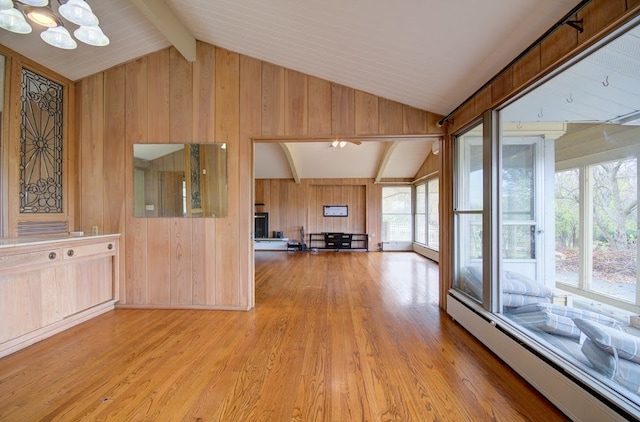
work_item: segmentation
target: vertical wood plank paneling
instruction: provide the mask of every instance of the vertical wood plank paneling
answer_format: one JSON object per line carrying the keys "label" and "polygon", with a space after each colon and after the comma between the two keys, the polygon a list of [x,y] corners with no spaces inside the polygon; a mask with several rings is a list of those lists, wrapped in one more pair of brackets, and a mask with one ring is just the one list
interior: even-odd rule
{"label": "vertical wood plank paneling", "polygon": [[491,86],[491,105],[495,104],[505,99],[513,90],[513,67],[509,67],[499,76],[492,81]]}
{"label": "vertical wood plank paneling", "polygon": [[[169,100],[170,110],[170,142],[178,142],[176,143],[190,142],[193,138],[193,71],[192,64],[188,62],[184,58],[173,46],[170,50],[170,96]],[[151,120],[156,116],[150,116]]]}
{"label": "vertical wood plank paneling", "polygon": [[262,135],[285,135],[285,123],[284,68],[265,62],[262,66]]}
{"label": "vertical wood plank paneling", "polygon": [[547,38],[543,40],[540,46],[541,50],[541,60],[542,68],[545,69],[550,67],[565,56],[577,46],[578,42],[578,31],[566,25],[561,27],[554,32]]}
{"label": "vertical wood plank paneling", "polygon": [[[265,196],[264,192],[265,180],[263,179],[257,179],[256,181],[255,179],[254,194],[255,204],[264,204],[265,202]],[[256,208],[264,208],[261,206],[256,205]],[[255,209],[257,210],[255,211],[262,212],[262,210],[260,209]]]}
{"label": "vertical wood plank paneling", "polygon": [[523,86],[534,78],[541,70],[541,58],[540,47],[538,44],[520,60],[513,64],[513,84],[516,89]]}
{"label": "vertical wood plank paneling", "polygon": [[227,172],[228,178],[227,219],[216,219],[216,261],[223,264],[216,269],[216,304],[230,306],[237,306],[239,302],[239,255],[240,241],[249,242],[248,237],[240,240],[240,215],[239,190],[246,187],[239,187],[240,176],[239,129],[239,55],[217,47],[216,52],[216,141],[227,143]]}
{"label": "vertical wood plank paneling", "polygon": [[170,143],[170,80],[171,64],[169,48],[151,54],[147,56],[148,64],[148,77],[147,82],[148,104],[148,117],[147,119],[149,143]]}
{"label": "vertical wood plank paneling", "polygon": [[[148,304],[147,273],[148,254],[147,243],[147,219],[133,217],[133,184],[130,178],[130,182],[125,185],[126,222],[124,246],[120,251],[125,257],[125,287],[120,289],[121,303],[128,304]],[[146,143],[148,139],[148,127],[147,123],[148,115],[148,88],[147,83],[148,61],[145,57],[124,65],[125,69],[125,132],[126,150],[133,152],[133,143]],[[132,178],[133,172],[133,154],[127,153],[125,159],[125,173]],[[107,162],[107,166],[112,164]]]}
{"label": "vertical wood plank paneling", "polygon": [[336,84],[332,84],[332,106],[331,110],[332,134],[343,135],[351,134],[355,133],[355,90],[345,86]]}
{"label": "vertical wood plank paneling", "polygon": [[444,125],[438,126],[438,124],[444,116],[429,112],[427,112],[427,134],[444,134],[445,132]]}
{"label": "vertical wood plank paneling", "polygon": [[121,66],[105,72],[104,84],[105,88],[105,97],[104,101],[105,119],[103,154],[105,162],[111,164],[104,168],[104,178],[105,182],[104,193],[105,214],[104,219],[104,233],[124,233],[125,227],[125,198],[122,194],[122,188],[127,181],[131,181],[131,177],[126,177],[125,158],[127,151],[125,147],[125,68]]}
{"label": "vertical wood plank paneling", "polygon": [[472,101],[470,101],[461,106],[459,110],[455,114],[453,117],[453,123],[449,127],[450,133],[454,133],[459,130],[475,118],[476,118],[475,109],[475,99]]}
{"label": "vertical wood plank paneling", "polygon": [[[271,232],[281,230],[282,225],[281,214],[284,210],[284,207],[281,207],[282,201],[281,194],[280,181],[277,179],[271,179],[269,185],[270,183],[269,212],[269,226]],[[273,236],[270,232],[268,236]]]}
{"label": "vertical wood plank paneling", "polygon": [[284,92],[285,104],[284,116],[285,122],[285,135],[306,135],[308,127],[308,105],[307,76],[299,72],[287,69],[285,72],[285,88]]}
{"label": "vertical wood plank paneling", "polygon": [[191,230],[192,226],[192,220],[181,218],[172,218],[170,229],[170,246],[171,253],[170,260],[171,264],[170,285],[170,303],[173,305],[188,305],[192,304],[193,289],[192,278],[192,234]]}
{"label": "vertical wood plank paneling", "polygon": [[491,107],[492,101],[492,84],[486,86],[475,95],[476,101],[474,101],[475,113],[480,114],[486,110]]}
{"label": "vertical wood plank paneling", "polygon": [[355,135],[372,135],[378,133],[378,97],[361,91],[355,91]]}
{"label": "vertical wood plank paneling", "polygon": [[148,289],[147,295],[149,304],[154,305],[171,305],[172,252],[171,233],[171,222],[177,219],[163,218],[147,218],[148,234],[146,248],[148,252],[148,263],[147,267]]}
{"label": "vertical wood plank paneling", "polygon": [[379,101],[379,133],[386,135],[398,134],[402,133],[403,127],[403,107],[400,103],[386,99],[380,98]]}
{"label": "vertical wood plank paneling", "polygon": [[308,107],[309,117],[309,122],[308,135],[325,135],[331,133],[331,126],[332,88],[330,82],[314,77],[308,76],[308,87],[309,103]]}
{"label": "vertical wood plank paneling", "polygon": [[366,231],[369,235],[369,246],[370,250],[378,250],[377,243],[381,241],[381,229],[382,213],[381,209],[382,199],[382,186],[378,184],[374,184],[373,180],[369,180],[366,186],[366,192],[365,192],[367,204],[365,211],[366,215]]}
{"label": "vertical wood plank paneling", "polygon": [[291,237],[295,239],[299,239],[303,243],[307,243],[305,238],[301,233],[301,229],[306,235],[309,226],[307,208],[308,188],[307,184],[296,184],[292,181],[289,182],[290,190],[296,193],[294,204],[296,213],[295,216],[295,220],[293,224],[295,232]]}
{"label": "vertical wood plank paneling", "polygon": [[[169,251],[164,248],[159,248],[157,256],[154,249],[150,249],[150,264],[153,260],[154,270],[159,269],[165,272],[165,277],[160,277],[156,300],[174,305],[190,304],[192,293],[191,259],[184,256],[183,251],[191,251],[191,228],[192,220],[184,220],[180,218],[172,218],[153,223],[161,237],[157,241],[163,243],[169,240]],[[169,135],[169,142],[192,142],[193,138],[194,107],[193,80],[193,65],[187,61],[175,48],[171,47],[169,51],[169,110],[170,114]],[[156,231],[150,231],[150,237],[156,237]],[[157,239],[150,239],[154,244]],[[155,276],[148,279],[155,280]],[[149,118],[154,119],[150,114]]]}
{"label": "vertical wood plank paneling", "polygon": [[624,13],[626,9],[626,0],[593,0],[582,9],[578,13],[578,18],[583,20],[584,30],[582,33],[578,33],[578,41],[582,43],[592,38],[607,25],[614,21],[618,17]]}
{"label": "vertical wood plank paneling", "polygon": [[[123,187],[128,183],[132,184],[132,171],[127,172],[126,159],[129,151],[125,146],[125,69],[123,65],[105,72],[104,82],[105,96],[104,108],[105,112],[105,124],[103,152],[104,162],[110,164],[104,167],[104,202],[105,206],[104,227],[104,233],[119,233],[126,239],[126,195],[122,195]],[[123,254],[119,260],[119,273],[124,275],[126,258]],[[124,277],[120,277],[120,284],[124,282]]]}
{"label": "vertical wood plank paneling", "polygon": [[[82,120],[82,114],[80,110],[76,105],[80,103],[75,84],[69,84],[64,86],[66,98],[65,104],[63,107],[66,123],[63,124],[63,133],[65,146],[63,152],[63,159],[65,160],[63,168],[63,182],[66,187],[66,193],[63,200],[63,205],[67,211],[69,226],[69,230],[78,230],[81,212],[80,187],[81,182],[80,171],[81,162],[79,158],[80,150],[80,123]],[[5,56],[6,64],[5,71],[10,68],[10,59]],[[6,172],[0,178],[4,179],[2,183],[6,183]],[[7,189],[6,185],[2,185],[2,189]],[[5,212],[3,219],[8,217]],[[8,81],[5,78],[5,85]],[[4,161],[3,166],[7,166]]]}
{"label": "vertical wood plank paneling", "polygon": [[210,44],[201,42],[197,42],[197,59],[193,66],[193,79],[194,127],[194,142],[201,143],[206,143],[215,142],[215,89],[211,89],[215,86],[215,47]]}
{"label": "vertical wood plank paneling", "polygon": [[404,105],[403,108],[403,134],[423,134],[427,133],[427,112],[416,108]]}
{"label": "vertical wood plank paneling", "polygon": [[90,233],[92,226],[97,226],[101,232],[104,228],[104,199],[103,195],[104,183],[104,175],[103,171],[104,159],[103,155],[104,149],[104,116],[103,112],[104,96],[104,74],[100,73],[83,80],[82,98],[80,106],[86,111],[83,116],[80,137],[82,141],[80,153],[81,167],[81,206],[83,210],[81,227],[85,232]]}
{"label": "vertical wood plank paneling", "polygon": [[[9,135],[6,141],[7,166],[8,180],[7,186],[18,186],[20,178],[20,145],[19,141],[20,137],[21,88],[21,67],[17,59],[13,59],[8,63],[10,71],[5,76],[11,83],[9,87],[10,104],[8,104],[9,122],[7,130]],[[7,220],[9,236],[13,237],[17,236],[17,227],[20,203],[19,192],[8,190],[7,206],[8,216]],[[81,104],[82,92],[85,86],[81,84],[76,95],[79,99],[76,104]],[[82,125],[82,121],[79,119],[77,124]],[[80,170],[78,167],[78,175],[80,178]],[[81,214],[76,217],[80,218]]]}
{"label": "vertical wood plank paneling", "polygon": [[[254,223],[253,212],[257,197],[248,186],[253,186],[254,174],[254,148],[252,137],[260,135],[262,126],[260,113],[254,112],[261,109],[261,102],[262,62],[246,56],[240,56],[240,169],[240,193],[239,197],[240,215],[240,249],[239,266],[240,270],[239,291],[240,305],[249,308],[255,305],[254,290],[253,242],[242,242],[242,238],[250,238],[249,234],[254,231]],[[242,271],[245,267],[249,271]]]}
{"label": "vertical wood plank paneling", "polygon": [[[194,113],[194,142],[207,143],[215,141],[215,81],[215,47],[206,43],[198,42],[196,46],[197,59],[193,66],[194,79],[193,83]],[[215,251],[215,220],[208,218],[192,219],[192,247],[191,251],[192,269],[192,304],[197,305],[215,305],[215,270],[216,266]]]}

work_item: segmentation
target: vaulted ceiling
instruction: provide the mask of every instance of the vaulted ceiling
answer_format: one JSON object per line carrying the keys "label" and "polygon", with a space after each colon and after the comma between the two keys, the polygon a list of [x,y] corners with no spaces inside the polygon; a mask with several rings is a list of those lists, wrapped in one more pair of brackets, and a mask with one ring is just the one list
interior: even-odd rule
{"label": "vaulted ceiling", "polygon": [[[92,47],[80,43],[76,50],[58,50],[40,40],[38,28],[26,36],[0,30],[0,43],[71,79],[76,80],[174,44],[182,52],[180,44],[189,37],[269,62],[438,114],[446,115],[471,95],[576,5],[579,0],[409,0],[398,2],[371,0],[309,2],[292,0],[87,0],[112,43],[106,47]],[[304,158],[309,154],[333,155],[334,162],[339,153],[380,158],[386,143],[350,145],[341,151],[331,150],[326,143],[306,147],[317,151],[310,152],[298,145],[290,145],[290,151],[302,165],[298,167],[304,178],[323,174]],[[418,148],[414,141],[387,158],[386,177],[411,177],[407,169],[416,167],[406,162],[409,150],[429,154],[431,139]],[[376,177],[381,167],[368,161],[358,172],[359,177]],[[404,161],[404,173],[392,163]],[[51,0],[52,9],[57,10],[59,0]],[[262,165],[256,162],[256,177]]]}

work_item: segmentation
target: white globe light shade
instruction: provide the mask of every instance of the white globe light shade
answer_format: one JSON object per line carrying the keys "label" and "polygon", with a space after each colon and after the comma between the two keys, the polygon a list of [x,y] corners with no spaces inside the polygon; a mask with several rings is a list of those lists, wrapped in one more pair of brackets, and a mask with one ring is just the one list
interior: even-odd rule
{"label": "white globe light shade", "polygon": [[104,46],[108,45],[110,41],[108,37],[102,31],[99,26],[81,26],[74,31],[74,35],[77,39],[86,44],[94,46]]}
{"label": "white globe light shade", "polygon": [[0,10],[8,10],[13,8],[14,6],[12,0],[0,0]]}
{"label": "white globe light shade", "polygon": [[0,27],[7,30],[11,32],[22,34],[29,34],[32,30],[31,26],[25,21],[24,15],[15,8],[3,10],[0,11]]}
{"label": "white globe light shade", "polygon": [[18,0],[22,3],[31,6],[42,7],[47,5],[48,4],[48,0]]}
{"label": "white globe light shade", "polygon": [[100,23],[98,19],[93,13],[89,5],[83,0],[69,0],[67,3],[60,6],[58,11],[63,17],[71,22],[81,26],[96,26]]}
{"label": "white globe light shade", "polygon": [[77,43],[72,39],[69,33],[66,28],[59,26],[61,27],[53,27],[48,29],[40,34],[41,38],[47,43],[55,47],[63,49],[74,49],[77,47]]}

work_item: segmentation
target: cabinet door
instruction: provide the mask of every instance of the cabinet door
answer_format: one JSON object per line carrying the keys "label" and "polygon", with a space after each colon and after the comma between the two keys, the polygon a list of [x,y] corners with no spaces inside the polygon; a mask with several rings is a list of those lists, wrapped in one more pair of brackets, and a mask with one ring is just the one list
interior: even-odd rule
{"label": "cabinet door", "polygon": [[112,257],[97,257],[97,258],[66,265],[64,267],[65,278],[69,281],[66,283],[67,289],[66,296],[71,303],[73,313],[81,311],[114,298]]}
{"label": "cabinet door", "polygon": [[61,319],[67,314],[62,286],[60,282],[60,267],[53,267],[44,269],[28,271],[6,275],[0,277],[0,307],[2,314],[0,321],[0,343],[36,330]]}

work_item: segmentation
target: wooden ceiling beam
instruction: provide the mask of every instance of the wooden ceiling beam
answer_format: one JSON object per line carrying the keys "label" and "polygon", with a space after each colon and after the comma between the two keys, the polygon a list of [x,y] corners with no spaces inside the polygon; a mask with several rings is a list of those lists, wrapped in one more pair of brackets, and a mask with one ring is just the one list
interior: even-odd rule
{"label": "wooden ceiling beam", "polygon": [[146,17],[165,37],[181,54],[188,62],[196,62],[196,40],[185,25],[181,22],[164,0],[132,0],[132,2]]}
{"label": "wooden ceiling beam", "polygon": [[296,184],[300,184],[300,178],[298,174],[297,170],[293,157],[289,148],[287,144],[285,143],[280,143],[279,145],[281,146],[287,159],[292,176]]}
{"label": "wooden ceiling beam", "polygon": [[399,142],[396,141],[386,143],[384,151],[382,157],[380,161],[374,183],[379,183],[382,179],[385,170],[387,166],[394,149],[398,146]]}

